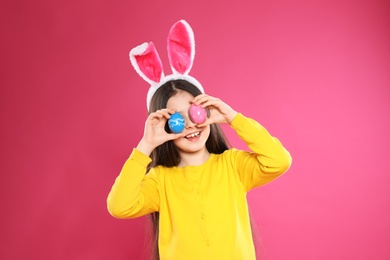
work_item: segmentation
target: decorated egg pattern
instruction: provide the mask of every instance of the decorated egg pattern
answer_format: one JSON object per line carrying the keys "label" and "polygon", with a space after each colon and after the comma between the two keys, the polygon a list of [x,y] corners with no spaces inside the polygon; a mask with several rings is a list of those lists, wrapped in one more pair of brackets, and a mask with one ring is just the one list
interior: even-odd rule
{"label": "decorated egg pattern", "polygon": [[181,114],[177,112],[173,114],[169,117],[168,124],[170,130],[175,133],[181,133],[184,129],[185,125],[185,121]]}

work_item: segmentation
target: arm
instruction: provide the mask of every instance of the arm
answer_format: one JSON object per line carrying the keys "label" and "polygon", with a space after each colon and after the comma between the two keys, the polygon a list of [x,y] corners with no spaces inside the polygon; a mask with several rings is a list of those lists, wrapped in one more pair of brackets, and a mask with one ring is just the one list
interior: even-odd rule
{"label": "arm", "polygon": [[245,141],[252,153],[242,151],[238,151],[233,155],[233,159],[239,172],[240,178],[247,190],[264,184],[276,178],[286,171],[291,166],[291,157],[289,153],[276,138],[272,137],[265,128],[255,121],[245,117],[237,112],[224,102],[217,98],[203,94],[194,98],[193,103],[207,107],[210,111],[210,116],[201,126],[214,123],[222,123],[229,124],[237,133],[240,138]]}
{"label": "arm", "polygon": [[153,212],[158,211],[159,198],[158,193],[158,184],[157,179],[147,175],[145,175],[147,166],[151,160],[150,158],[135,148],[127,161],[126,161],[109,194],[107,200],[107,208],[111,215],[117,218],[128,218],[141,216]]}
{"label": "arm", "polygon": [[242,182],[247,190],[264,184],[273,180],[288,170],[292,162],[291,154],[286,150],[277,138],[271,136],[267,130],[257,122],[238,113],[231,124],[231,126],[242,140],[247,144],[252,153],[245,152],[243,151],[237,152],[235,160],[240,176]]}
{"label": "arm", "polygon": [[123,218],[138,217],[158,210],[159,201],[158,190],[158,179],[153,169],[146,175],[146,167],[151,161],[149,155],[156,147],[165,142],[182,136],[182,134],[172,134],[168,133],[164,130],[164,126],[171,113],[176,112],[167,108],[151,113],[145,123],[144,136],[140,141],[136,149],[134,149],[130,157],[125,163],[110,192],[107,199],[107,204],[108,210],[114,217]]}

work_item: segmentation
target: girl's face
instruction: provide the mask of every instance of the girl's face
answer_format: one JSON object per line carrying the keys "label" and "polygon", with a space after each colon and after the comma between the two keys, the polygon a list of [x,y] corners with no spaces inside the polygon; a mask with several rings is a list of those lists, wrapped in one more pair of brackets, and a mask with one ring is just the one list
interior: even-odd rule
{"label": "girl's face", "polygon": [[198,152],[207,151],[205,144],[209,136],[210,132],[210,126],[208,125],[204,127],[197,127],[189,118],[189,108],[194,97],[189,93],[185,91],[179,91],[167,101],[167,108],[174,109],[182,115],[185,120],[185,128],[183,131],[185,137],[174,140],[174,143],[178,149],[182,153],[193,153]]}

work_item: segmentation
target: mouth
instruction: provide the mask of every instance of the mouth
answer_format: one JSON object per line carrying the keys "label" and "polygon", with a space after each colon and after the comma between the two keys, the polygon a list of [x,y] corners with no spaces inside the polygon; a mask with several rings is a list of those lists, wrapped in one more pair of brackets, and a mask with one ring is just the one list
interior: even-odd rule
{"label": "mouth", "polygon": [[199,137],[201,133],[200,131],[196,132],[190,134],[184,137],[187,139],[193,139]]}

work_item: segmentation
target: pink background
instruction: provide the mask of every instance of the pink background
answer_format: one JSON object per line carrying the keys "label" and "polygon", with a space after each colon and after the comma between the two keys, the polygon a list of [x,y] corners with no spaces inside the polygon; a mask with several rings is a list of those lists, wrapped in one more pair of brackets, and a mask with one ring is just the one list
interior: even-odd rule
{"label": "pink background", "polygon": [[[386,0],[347,1],[331,0],[305,1],[229,1],[215,0],[147,2],[137,1],[6,1],[0,10],[1,24],[1,186],[0,259],[145,259],[144,240],[145,219],[115,220],[106,211],[106,196],[122,165],[142,135],[146,111],[145,101],[148,86],[135,72],[128,61],[128,53],[131,48],[145,41],[155,41],[167,73],[166,36],[171,25],[179,19],[186,19],[195,31],[197,53],[191,74],[200,80],[209,94],[219,97],[236,109],[260,122],[287,147],[293,157],[293,165],[289,172],[273,183],[253,191],[247,196],[260,236],[259,259],[390,259],[390,151],[389,95],[390,78],[390,2]],[[227,126],[226,131],[234,146],[245,149],[244,145]]]}

